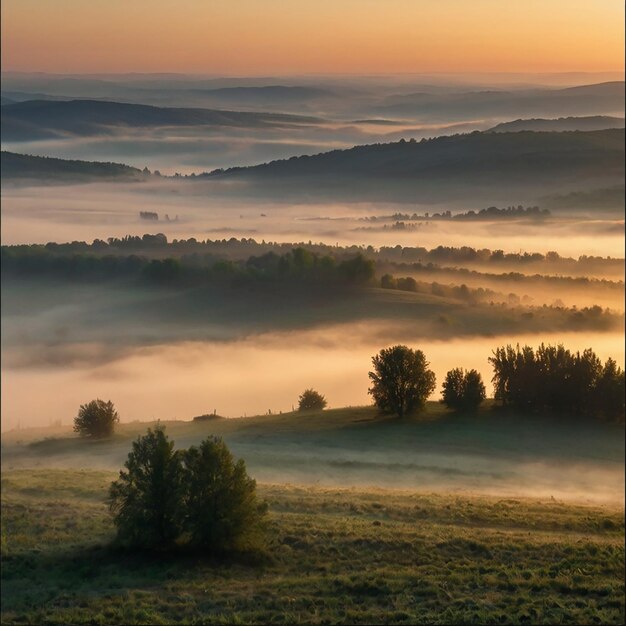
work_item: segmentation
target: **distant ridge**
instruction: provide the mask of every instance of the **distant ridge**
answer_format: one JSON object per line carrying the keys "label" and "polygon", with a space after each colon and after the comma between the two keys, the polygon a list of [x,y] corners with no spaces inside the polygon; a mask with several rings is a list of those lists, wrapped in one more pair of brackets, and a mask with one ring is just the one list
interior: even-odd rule
{"label": "distant ridge", "polygon": [[55,158],[19,154],[2,150],[0,154],[0,165],[2,173],[2,180],[21,180],[45,182],[81,182],[113,180],[120,181],[141,180],[148,176],[140,170],[124,164],[105,162],[92,162],[76,160],[67,160]]}
{"label": "distant ridge", "polygon": [[385,118],[400,117],[431,121],[455,119],[459,121],[490,118],[509,119],[515,118],[581,116],[615,114],[622,115],[625,106],[624,81],[613,81],[596,84],[557,89],[499,90],[459,92],[439,94],[419,92],[390,95],[377,109],[377,115]]}
{"label": "distant ridge", "polygon": [[543,193],[562,193],[590,183],[596,186],[609,186],[622,182],[624,174],[624,129],[584,132],[522,132],[474,133],[439,137],[428,140],[363,145],[314,155],[274,161],[257,166],[233,168],[204,175],[218,179],[240,179],[256,186],[273,187],[286,192],[289,185],[299,194],[326,195],[347,197],[400,199],[422,197],[429,199],[457,197],[472,193],[492,198],[493,190],[502,190],[509,198],[515,189],[523,190],[525,198],[541,187]]}
{"label": "distant ridge", "polygon": [[554,119],[535,118],[531,119],[520,119],[508,122],[503,122],[484,132],[508,132],[531,131],[545,132],[574,131],[589,131],[618,128],[625,128],[625,118],[606,116],[585,116],[583,117],[565,117]]}
{"label": "distant ridge", "polygon": [[284,100],[294,100],[298,101],[324,97],[332,97],[336,95],[330,90],[314,87],[280,85],[267,85],[265,86],[238,86],[200,89],[202,88],[189,89],[186,91],[201,93],[217,99],[222,99],[229,100],[242,97],[261,102],[268,100],[273,101],[277,98]]}
{"label": "distant ridge", "polygon": [[174,108],[83,99],[59,101],[45,100],[32,100],[3,105],[0,110],[2,139],[6,141],[23,141],[69,134],[79,136],[99,135],[113,133],[121,129],[167,126],[220,126],[257,128],[266,127],[279,127],[320,122],[317,118],[284,114],[218,110],[198,108]]}

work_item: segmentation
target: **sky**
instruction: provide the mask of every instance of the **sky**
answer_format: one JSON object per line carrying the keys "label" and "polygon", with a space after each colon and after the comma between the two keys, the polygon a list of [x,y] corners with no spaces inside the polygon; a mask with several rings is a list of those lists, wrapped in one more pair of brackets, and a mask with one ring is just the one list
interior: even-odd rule
{"label": "sky", "polygon": [[624,71],[624,2],[618,0],[363,0],[2,0],[2,70],[71,73],[174,72],[229,75],[449,72],[589,72]]}

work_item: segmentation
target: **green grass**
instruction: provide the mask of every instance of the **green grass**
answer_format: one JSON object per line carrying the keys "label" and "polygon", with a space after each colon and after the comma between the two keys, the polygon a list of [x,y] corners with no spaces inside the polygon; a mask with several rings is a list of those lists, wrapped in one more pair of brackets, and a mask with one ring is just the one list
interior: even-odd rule
{"label": "green grass", "polygon": [[222,562],[191,554],[145,556],[112,549],[113,525],[105,504],[106,490],[115,472],[33,469],[2,471],[2,622],[15,624],[260,623],[616,623],[624,623],[624,513],[622,507],[565,504],[550,500],[423,494],[395,491],[260,485],[260,493],[271,504],[267,550],[262,554],[234,556]]}

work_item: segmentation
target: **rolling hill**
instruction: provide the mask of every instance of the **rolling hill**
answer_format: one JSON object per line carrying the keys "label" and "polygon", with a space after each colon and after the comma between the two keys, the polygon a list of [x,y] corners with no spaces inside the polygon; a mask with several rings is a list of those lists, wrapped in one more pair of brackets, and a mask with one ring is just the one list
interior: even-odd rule
{"label": "rolling hill", "polygon": [[320,122],[315,118],[291,115],[192,108],[171,108],[95,100],[71,100],[67,101],[32,100],[1,106],[1,134],[4,141],[24,141],[66,135],[84,136],[108,134],[131,129],[170,126],[220,126],[254,128],[279,127]]}
{"label": "rolling hill", "polygon": [[257,187],[273,187],[286,194],[290,188],[299,194],[322,194],[347,197],[376,199],[425,198],[430,200],[464,196],[470,192],[475,197],[493,197],[501,192],[510,199],[512,193],[524,193],[524,198],[533,197],[540,189],[544,193],[559,193],[594,186],[607,186],[620,183],[624,175],[624,129],[614,129],[590,132],[561,132],[471,133],[427,140],[366,145],[314,155],[275,161],[254,167],[229,169],[206,175],[216,179],[239,179],[248,181]]}
{"label": "rolling hill", "polygon": [[29,182],[86,182],[99,180],[103,181],[112,180],[123,181],[144,179],[146,175],[139,169],[118,163],[91,162],[75,160],[67,160],[45,157],[26,155],[4,151],[0,152],[0,164],[3,181],[16,181],[21,180]]}

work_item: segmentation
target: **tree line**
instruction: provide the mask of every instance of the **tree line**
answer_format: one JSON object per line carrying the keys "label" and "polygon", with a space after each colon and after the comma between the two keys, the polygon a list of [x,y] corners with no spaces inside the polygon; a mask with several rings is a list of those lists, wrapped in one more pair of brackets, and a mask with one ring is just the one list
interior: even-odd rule
{"label": "tree line", "polygon": [[[561,345],[546,345],[542,343],[536,350],[527,345],[514,347],[510,345],[496,348],[488,360],[493,368],[494,399],[502,406],[533,413],[623,421],[625,412],[625,373],[611,357],[602,362],[592,349],[573,352]],[[402,417],[420,410],[436,386],[435,375],[421,350],[413,350],[402,344],[382,350],[371,359],[375,371],[368,373],[372,383],[369,391],[379,409]],[[475,411],[486,397],[484,385],[479,371],[455,368],[447,372],[443,385],[442,402],[452,410]]]}
{"label": "tree line", "polygon": [[235,258],[240,259],[269,252],[284,253],[298,246],[319,255],[331,255],[337,258],[362,254],[369,259],[402,263],[438,264],[442,263],[463,264],[470,263],[500,266],[507,265],[547,263],[553,270],[566,271],[570,269],[579,271],[583,268],[602,269],[612,268],[621,269],[624,260],[614,258],[582,255],[577,258],[564,257],[553,251],[545,253],[531,252],[507,253],[502,250],[480,249],[469,246],[454,247],[441,245],[431,249],[420,246],[382,246],[378,248],[360,245],[340,246],[311,242],[298,242],[284,243],[246,238],[212,239],[200,240],[194,238],[169,240],[164,233],[110,237],[106,240],[96,239],[91,243],[80,241],[57,243],[3,246],[14,253],[44,251],[60,254],[77,253],[111,254],[148,252],[152,255],[178,257],[184,254],[211,254],[224,258]]}
{"label": "tree line", "polygon": [[492,206],[477,211],[473,210],[469,210],[454,214],[449,210],[432,213],[427,212],[420,214],[414,212],[413,214],[397,212],[391,215],[375,216],[368,216],[360,219],[363,221],[375,222],[380,221],[393,221],[397,222],[408,221],[451,220],[488,220],[502,218],[514,218],[525,217],[538,218],[549,217],[552,213],[547,209],[542,209],[537,206],[526,207],[519,205],[517,206],[510,206],[502,209]]}
{"label": "tree line", "polygon": [[28,247],[3,247],[1,253],[2,272],[19,276],[38,276],[68,279],[101,279],[134,278],[148,283],[179,286],[233,284],[249,284],[269,282],[317,283],[327,285],[354,285],[365,284],[372,280],[375,272],[375,262],[365,258],[362,254],[340,259],[330,255],[321,255],[302,248],[294,248],[280,255],[270,251],[260,256],[252,256],[244,261],[217,259],[211,256],[205,257],[151,259],[145,256],[129,255],[57,254],[41,248],[32,250]]}
{"label": "tree line", "polygon": [[557,413],[578,416],[587,416],[624,420],[624,403],[625,391],[624,372],[611,357],[603,363],[592,349],[573,352],[561,345],[546,345],[542,343],[536,350],[527,345],[506,346],[497,348],[489,359],[494,371],[493,381],[495,399],[504,405],[527,411]]}

